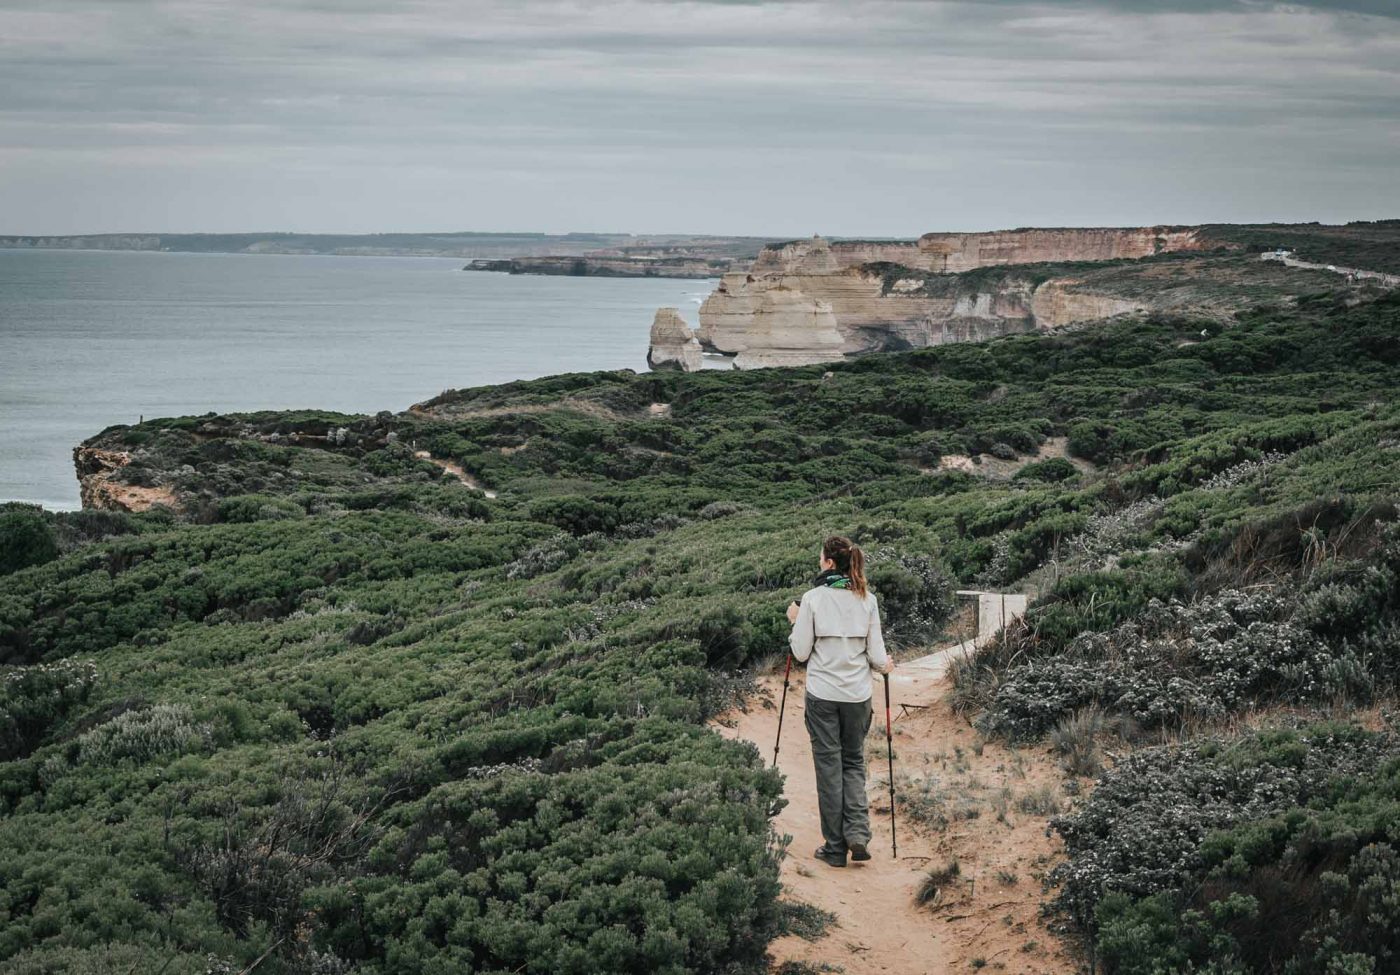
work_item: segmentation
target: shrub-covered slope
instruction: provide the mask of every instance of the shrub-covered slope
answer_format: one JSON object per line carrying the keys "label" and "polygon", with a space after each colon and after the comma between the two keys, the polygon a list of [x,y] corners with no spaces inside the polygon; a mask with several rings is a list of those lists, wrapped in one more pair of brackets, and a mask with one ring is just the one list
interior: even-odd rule
{"label": "shrub-covered slope", "polygon": [[[1131,713],[1104,679],[1144,683],[1150,714],[1175,722],[1173,683],[1219,670],[1191,656],[1138,659],[1130,626],[1162,640],[1202,614],[1231,666],[1256,652],[1237,633],[1308,641],[1328,694],[1382,695],[1393,685],[1394,579],[1387,530],[1400,477],[1400,299],[1357,305],[1323,294],[1289,310],[1248,314],[1230,328],[1171,319],[870,357],[833,366],[734,373],[578,374],[443,394],[401,414],[270,413],[170,419],[108,429],[85,446],[126,455],[114,478],[171,488],[179,512],[48,514],[17,508],[0,518],[10,571],[0,581],[0,964],[16,971],[230,971],[289,972],[759,972],[766,943],[778,930],[776,844],[767,824],[781,785],[753,751],[703,730],[746,667],[782,652],[785,603],[807,585],[822,535],[846,531],[865,546],[892,637],[925,645],[948,619],[953,583],[1040,588],[1027,630],[960,676],[963,699],[1007,732],[1035,734],[1086,703]],[[1208,695],[1208,717],[1266,700],[1315,701],[1262,650],[1260,669]],[[1048,442],[1064,443],[1081,464],[1046,459],[1009,478],[942,468],[951,455],[1029,459]],[[1066,698],[1043,714],[1020,708],[1008,689],[1032,687],[1054,665]],[[457,464],[499,496],[489,499],[434,462]],[[1230,590],[1262,583],[1286,595],[1237,597]],[[1074,683],[1082,661],[1101,683]]]}

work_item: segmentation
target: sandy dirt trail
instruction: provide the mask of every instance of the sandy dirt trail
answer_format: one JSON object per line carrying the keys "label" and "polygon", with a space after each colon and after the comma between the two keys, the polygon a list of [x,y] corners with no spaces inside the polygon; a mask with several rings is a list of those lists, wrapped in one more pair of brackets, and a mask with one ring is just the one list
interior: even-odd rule
{"label": "sandy dirt trail", "polygon": [[494,499],[498,495],[493,491],[485,488],[459,465],[450,461],[433,457],[428,450],[419,450],[414,453],[415,458],[426,460],[450,473],[468,487],[482,491],[485,497]]}
{"label": "sandy dirt trail", "polygon": [[[786,900],[811,904],[837,916],[816,942],[789,935],[772,944],[773,968],[790,961],[805,962],[817,970],[904,975],[985,970],[1045,975],[1064,975],[1079,970],[1069,953],[1038,917],[1042,877],[1057,856],[1058,846],[1045,836],[1046,814],[1020,811],[1034,799],[1063,801],[1059,791],[1063,775],[1047,752],[1013,751],[993,743],[979,744],[976,732],[947,705],[946,652],[897,669],[891,683],[896,786],[899,791],[898,861],[892,861],[882,677],[875,680],[875,715],[867,745],[867,777],[873,833],[871,862],[833,869],[812,857],[821,841],[811,753],[804,721],[804,671],[794,666],[779,756],[788,804],[773,821],[778,832],[793,837],[781,870]],[[758,693],[714,723],[721,735],[753,741],[767,761],[772,762],[782,681],[782,674],[760,678]],[[929,869],[943,867],[956,858],[959,873],[929,906],[917,906],[915,896]]]}

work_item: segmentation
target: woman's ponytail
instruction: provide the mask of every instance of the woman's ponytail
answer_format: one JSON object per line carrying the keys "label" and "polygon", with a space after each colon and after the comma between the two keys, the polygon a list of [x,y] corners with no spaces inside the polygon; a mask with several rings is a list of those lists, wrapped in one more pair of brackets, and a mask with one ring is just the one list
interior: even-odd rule
{"label": "woman's ponytail", "polygon": [[867,584],[864,569],[865,562],[863,553],[859,546],[852,544],[850,548],[850,559],[848,575],[850,580],[851,591],[859,598],[864,599],[867,593]]}
{"label": "woman's ponytail", "polygon": [[864,599],[868,591],[865,573],[865,559],[861,549],[844,536],[830,536],[823,544],[823,555],[835,564],[836,570],[847,576],[849,580],[849,588],[857,597]]}

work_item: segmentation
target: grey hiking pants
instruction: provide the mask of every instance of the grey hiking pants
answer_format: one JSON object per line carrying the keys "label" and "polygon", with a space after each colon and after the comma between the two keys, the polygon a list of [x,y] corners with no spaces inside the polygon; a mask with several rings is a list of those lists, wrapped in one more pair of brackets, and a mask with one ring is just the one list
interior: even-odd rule
{"label": "grey hiking pants", "polygon": [[868,804],[866,792],[865,739],[872,721],[871,699],[856,703],[829,701],[814,697],[810,693],[805,695],[805,723],[810,737],[817,785],[821,831],[828,849],[847,850],[850,843],[869,844],[871,837]]}

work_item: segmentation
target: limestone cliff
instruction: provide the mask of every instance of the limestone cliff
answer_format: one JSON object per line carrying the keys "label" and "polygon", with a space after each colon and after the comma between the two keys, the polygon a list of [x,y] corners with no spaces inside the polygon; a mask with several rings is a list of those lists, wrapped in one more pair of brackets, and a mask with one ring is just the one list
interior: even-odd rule
{"label": "limestone cliff", "polygon": [[735,356],[734,367],[740,369],[787,365],[800,365],[841,360],[843,340],[830,305],[795,290],[778,287],[764,291],[758,298],[755,310],[755,328],[744,348]]}
{"label": "limestone cliff", "polygon": [[703,365],[701,344],[675,307],[657,309],[651,330],[647,361],[652,370],[669,369],[678,369],[686,372],[699,370]]}
{"label": "limestone cliff", "polygon": [[[767,321],[770,307],[788,316],[799,305],[828,308],[840,342],[834,343],[825,325],[804,334],[825,336],[820,346],[808,345],[808,353],[826,355],[832,348],[850,354],[982,339],[1103,318],[1140,309],[1143,303],[1130,297],[1105,294],[1074,276],[1056,280],[1054,265],[1124,261],[1219,247],[1217,242],[1205,240],[1194,227],[1030,229],[988,233],[927,234],[916,241],[828,241],[820,237],[765,247],[747,272],[729,272],[700,308],[699,342],[708,349],[743,356],[743,363],[799,356],[791,344],[802,330],[785,321]],[[779,292],[784,296],[776,305],[768,296]],[[777,335],[786,346],[774,346]]]}
{"label": "limestone cliff", "polygon": [[1054,262],[1095,261],[1145,257],[1165,253],[1219,248],[1220,242],[1206,237],[1195,227],[1156,226],[1135,228],[1031,228],[1003,231],[963,233],[928,233],[914,240],[867,241],[863,240],[828,241],[818,235],[810,239],[765,246],[751,266],[751,273],[829,273],[860,264],[893,263],[915,269],[946,273],[956,273],[991,266]]}
{"label": "limestone cliff", "polygon": [[79,481],[82,508],[138,512],[160,505],[174,508],[178,507],[173,490],[168,485],[127,483],[117,474],[131,463],[131,454],[125,451],[80,445],[73,452],[76,475]]}
{"label": "limestone cliff", "polygon": [[[829,310],[835,333],[823,331],[832,347],[843,354],[926,346],[1032,330],[1036,324],[1031,304],[1036,284],[1030,280],[1006,280],[980,290],[950,275],[930,285],[930,275],[887,264],[873,264],[843,269],[833,274],[727,275],[701,306],[698,336],[702,346],[721,352],[761,357],[769,349],[776,327],[765,319],[774,293],[786,295],[784,308],[803,298]],[[783,324],[782,332],[790,338],[792,331]],[[912,280],[898,277],[899,273],[913,274]]]}
{"label": "limestone cliff", "polygon": [[1099,320],[1144,310],[1143,302],[1107,295],[1097,294],[1076,290],[1082,282],[1071,279],[1059,279],[1045,282],[1034,292],[1031,307],[1038,328],[1055,328],[1079,322]]}
{"label": "limestone cliff", "polygon": [[1089,228],[1025,229],[984,233],[929,233],[918,239],[919,268],[946,273],[953,273],[991,266],[1057,262],[1101,261],[1152,256],[1165,253],[1209,249],[1218,245],[1202,238],[1197,228],[1156,226],[1139,228]]}

